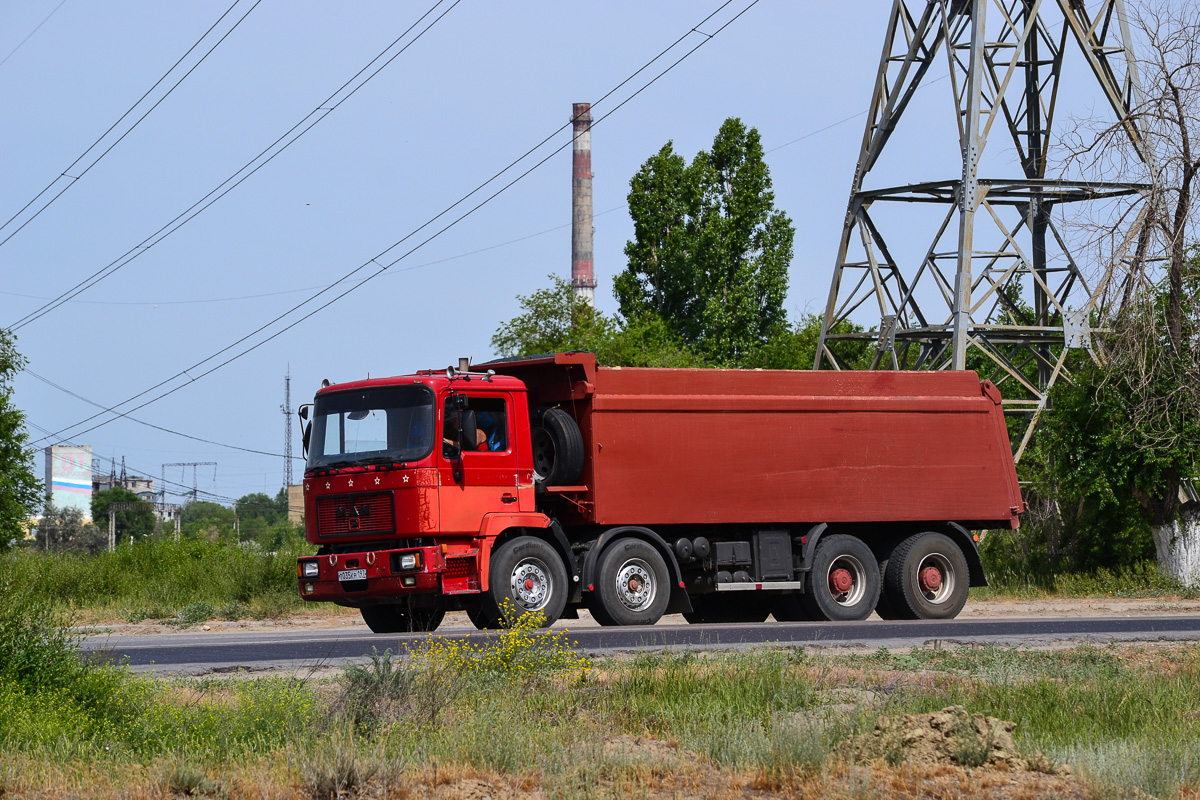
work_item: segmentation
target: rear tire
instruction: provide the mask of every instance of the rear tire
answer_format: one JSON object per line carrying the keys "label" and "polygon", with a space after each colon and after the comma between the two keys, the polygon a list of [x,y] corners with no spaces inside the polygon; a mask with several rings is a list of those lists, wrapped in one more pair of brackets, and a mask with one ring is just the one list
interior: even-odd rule
{"label": "rear tire", "polygon": [[445,611],[441,605],[428,605],[408,603],[364,606],[360,608],[361,617],[373,633],[380,634],[422,632],[429,632],[437,629],[444,617]]}
{"label": "rear tire", "polygon": [[814,620],[845,621],[865,620],[875,609],[881,590],[881,581],[877,562],[870,548],[861,540],[845,534],[823,536],[817,544],[807,590],[802,599],[802,607]]}
{"label": "rear tire", "polygon": [[665,561],[659,552],[647,542],[632,538],[623,538],[613,543],[602,553],[597,570],[597,588],[592,594],[592,614],[600,624],[627,625],[653,625],[661,618],[669,602],[671,589],[669,574]]}
{"label": "rear tire", "polygon": [[966,559],[958,545],[946,535],[934,532],[923,532],[910,537],[899,544],[888,560],[884,581],[885,590],[891,600],[893,610],[900,619],[952,619],[961,611],[967,599],[969,587],[969,573]]}
{"label": "rear tire", "polygon": [[539,424],[531,430],[531,440],[534,464],[534,481],[537,486],[563,486],[576,484],[580,478],[584,466],[585,450],[583,439],[577,423],[567,412],[557,408],[549,408],[542,413]]}
{"label": "rear tire", "polygon": [[479,608],[468,613],[472,623],[479,629],[501,627],[508,621],[505,616],[514,613],[519,616],[527,612],[540,612],[545,617],[541,627],[548,627],[558,620],[565,608],[569,589],[567,571],[562,559],[550,544],[532,536],[519,536],[507,541],[492,553],[489,575],[489,589],[481,594]]}

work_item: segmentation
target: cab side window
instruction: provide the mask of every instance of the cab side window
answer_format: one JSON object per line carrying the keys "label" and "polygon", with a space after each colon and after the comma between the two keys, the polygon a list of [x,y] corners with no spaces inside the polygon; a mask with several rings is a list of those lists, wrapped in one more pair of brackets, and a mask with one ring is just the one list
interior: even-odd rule
{"label": "cab side window", "polygon": [[508,437],[506,403],[503,398],[470,397],[468,401],[468,409],[474,411],[477,429],[475,450],[481,452],[504,452],[508,450]]}
{"label": "cab side window", "polygon": [[447,398],[444,410],[443,453],[446,458],[457,458],[460,448],[464,452],[507,452],[509,440],[507,423],[508,417],[505,399],[492,397],[467,397],[465,409],[456,411],[454,400]]}

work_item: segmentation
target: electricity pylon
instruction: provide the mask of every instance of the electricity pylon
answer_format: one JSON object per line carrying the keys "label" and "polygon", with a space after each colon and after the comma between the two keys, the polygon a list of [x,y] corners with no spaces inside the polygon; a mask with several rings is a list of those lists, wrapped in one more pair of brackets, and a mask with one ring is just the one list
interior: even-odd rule
{"label": "electricity pylon", "polygon": [[[1124,272],[1146,213],[1150,184],[1048,179],[1047,166],[1064,55],[1078,46],[1093,78],[1141,159],[1152,168],[1152,157],[1133,114],[1143,100],[1123,0],[894,0],[846,214],[814,368],[846,368],[849,353],[874,345],[873,369],[976,369],[1002,387],[1007,411],[1024,419],[1016,457],[1024,451],[1053,384],[1066,375],[1068,351],[1080,347],[1099,360],[1091,338],[1106,331],[1091,324],[1108,319],[1115,273]],[[888,188],[864,188],[916,92],[938,63],[948,65],[949,89],[957,114],[962,174]],[[1138,199],[1101,264],[1087,263],[1053,214],[1071,203]],[[917,231],[929,244],[922,255],[896,256],[883,235],[895,230],[901,203],[925,203],[934,207],[924,230],[903,219],[906,235]],[[1018,155],[1008,174],[979,174],[989,136],[1010,139]],[[863,321],[874,330],[852,331],[851,319]],[[904,125],[930,124],[913,113]]]}

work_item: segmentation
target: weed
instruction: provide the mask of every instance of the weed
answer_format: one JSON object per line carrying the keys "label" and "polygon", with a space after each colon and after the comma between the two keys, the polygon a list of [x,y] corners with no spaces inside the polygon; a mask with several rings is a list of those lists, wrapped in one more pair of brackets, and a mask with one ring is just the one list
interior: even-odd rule
{"label": "weed", "polygon": [[346,670],[343,676],[343,694],[342,703],[348,718],[360,732],[377,727],[382,722],[395,720],[403,716],[410,706],[417,680],[417,670],[397,665],[389,649],[380,654],[377,650],[373,650],[370,663],[366,665],[353,665]]}
{"label": "weed", "polygon": [[216,611],[213,606],[205,602],[198,601],[190,604],[179,611],[177,615],[180,624],[185,626],[201,624],[207,621],[216,615]]}
{"label": "weed", "polygon": [[983,766],[987,762],[995,743],[994,729],[988,725],[986,735],[981,736],[974,723],[973,718],[965,714],[951,732],[951,737],[954,741],[953,760],[961,766],[971,768]]}
{"label": "weed", "polygon": [[246,604],[239,601],[235,601],[219,607],[216,612],[216,616],[220,618],[232,621],[238,621],[250,615],[250,609]]}
{"label": "weed", "polygon": [[539,612],[516,613],[510,602],[504,610],[504,626],[496,638],[480,642],[458,639],[433,638],[412,649],[409,655],[415,663],[422,665],[448,664],[458,673],[485,673],[513,679],[544,672],[579,672],[582,682],[591,664],[587,656],[575,651],[566,630],[559,632],[544,629],[545,617]]}
{"label": "weed", "polygon": [[212,779],[204,768],[181,758],[175,758],[165,763],[160,769],[160,783],[167,792],[178,795],[197,796],[225,796],[226,794],[220,782]]}
{"label": "weed", "polygon": [[358,752],[351,729],[345,729],[318,740],[303,754],[300,769],[304,785],[313,800],[336,800],[357,793],[378,770],[378,766],[363,759]]}

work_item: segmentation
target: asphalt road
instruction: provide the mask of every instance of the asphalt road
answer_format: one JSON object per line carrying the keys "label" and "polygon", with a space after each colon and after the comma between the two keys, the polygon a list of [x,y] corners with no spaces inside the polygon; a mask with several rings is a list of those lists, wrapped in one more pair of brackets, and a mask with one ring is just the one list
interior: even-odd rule
{"label": "asphalt road", "polygon": [[[596,655],[643,651],[692,649],[697,650],[734,649],[760,645],[817,648],[869,648],[952,647],[970,643],[1016,646],[1048,647],[1087,642],[1200,640],[1200,615],[1177,615],[1166,617],[1055,618],[841,623],[782,623],[689,625],[660,625],[648,628],[573,628],[568,636],[584,651]],[[299,670],[361,662],[375,650],[401,652],[407,644],[426,638],[426,634],[375,635],[363,629],[272,633],[240,632],[133,635],[92,634],[83,641],[82,649],[127,662],[134,670],[163,674],[199,674],[272,670]],[[436,633],[446,638],[486,639],[497,634],[451,627]]]}

